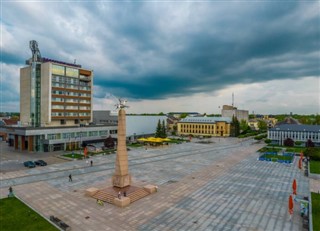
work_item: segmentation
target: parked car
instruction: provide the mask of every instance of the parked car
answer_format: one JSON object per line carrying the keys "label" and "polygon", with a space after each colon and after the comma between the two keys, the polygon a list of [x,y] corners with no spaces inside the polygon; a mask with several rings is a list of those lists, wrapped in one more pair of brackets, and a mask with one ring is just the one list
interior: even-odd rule
{"label": "parked car", "polygon": [[44,161],[42,160],[38,160],[34,162],[36,165],[42,166],[46,166],[48,164]]}
{"label": "parked car", "polygon": [[33,168],[36,167],[35,163],[31,161],[26,161],[25,163],[24,161],[24,166],[29,168]]}

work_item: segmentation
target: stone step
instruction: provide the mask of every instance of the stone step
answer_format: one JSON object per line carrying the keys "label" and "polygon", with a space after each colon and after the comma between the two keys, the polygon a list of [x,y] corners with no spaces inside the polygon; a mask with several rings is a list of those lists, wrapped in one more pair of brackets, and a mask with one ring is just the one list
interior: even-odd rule
{"label": "stone step", "polygon": [[92,197],[96,199],[101,200],[108,203],[113,204],[114,204],[114,198],[116,198],[112,195],[106,192],[102,191],[99,191],[92,196]]}
{"label": "stone step", "polygon": [[132,203],[150,194],[145,190],[141,188],[142,189],[139,189],[129,194],[128,197],[130,198],[130,202]]}

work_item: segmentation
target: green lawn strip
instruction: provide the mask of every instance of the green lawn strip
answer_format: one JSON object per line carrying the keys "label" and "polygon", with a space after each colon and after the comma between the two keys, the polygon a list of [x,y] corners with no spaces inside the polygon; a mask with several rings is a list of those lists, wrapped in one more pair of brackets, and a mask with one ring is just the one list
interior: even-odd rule
{"label": "green lawn strip", "polygon": [[4,198],[0,200],[0,231],[12,231],[16,230],[31,231],[38,230],[55,231],[59,230],[41,216],[26,205],[18,199],[14,197],[10,198]]}
{"label": "green lawn strip", "polygon": [[310,163],[310,173],[316,174],[320,174],[320,161],[311,160]]}
{"label": "green lawn strip", "polygon": [[320,218],[319,220],[320,214],[320,194],[311,192],[312,204],[312,216],[313,230],[320,230]]}
{"label": "green lawn strip", "polygon": [[269,154],[265,154],[260,157],[263,157],[269,159],[275,159],[284,160],[288,160],[290,161],[294,158],[291,156],[287,156],[277,155]]}

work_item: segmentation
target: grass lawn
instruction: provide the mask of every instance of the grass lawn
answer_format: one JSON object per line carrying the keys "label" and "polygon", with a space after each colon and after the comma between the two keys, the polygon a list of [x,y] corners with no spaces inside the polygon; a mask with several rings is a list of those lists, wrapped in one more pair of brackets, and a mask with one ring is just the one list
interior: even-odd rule
{"label": "grass lawn", "polygon": [[292,161],[293,157],[291,156],[273,155],[275,154],[265,154],[260,157],[263,157],[268,159],[272,159],[287,160]]}
{"label": "grass lawn", "polygon": [[319,220],[320,214],[320,194],[315,193],[311,193],[312,203],[312,216],[313,230],[320,230],[320,218]]}
{"label": "grass lawn", "polygon": [[310,173],[319,174],[320,174],[320,161],[316,161],[312,160],[310,162]]}
{"label": "grass lawn", "polygon": [[52,231],[59,231],[56,227],[51,224],[37,213],[27,206],[22,202],[13,196],[12,198],[5,198],[0,200],[0,230],[3,231],[20,231],[18,230],[29,231],[41,230]]}

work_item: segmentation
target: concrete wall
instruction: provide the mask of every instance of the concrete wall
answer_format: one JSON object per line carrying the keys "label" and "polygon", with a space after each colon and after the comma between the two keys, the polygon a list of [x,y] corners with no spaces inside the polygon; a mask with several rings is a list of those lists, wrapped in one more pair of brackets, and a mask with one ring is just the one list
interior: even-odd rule
{"label": "concrete wall", "polygon": [[31,85],[30,80],[31,82],[31,67],[28,66],[20,69],[20,120],[22,125],[28,125],[30,121],[30,106],[31,88],[30,90]]}

